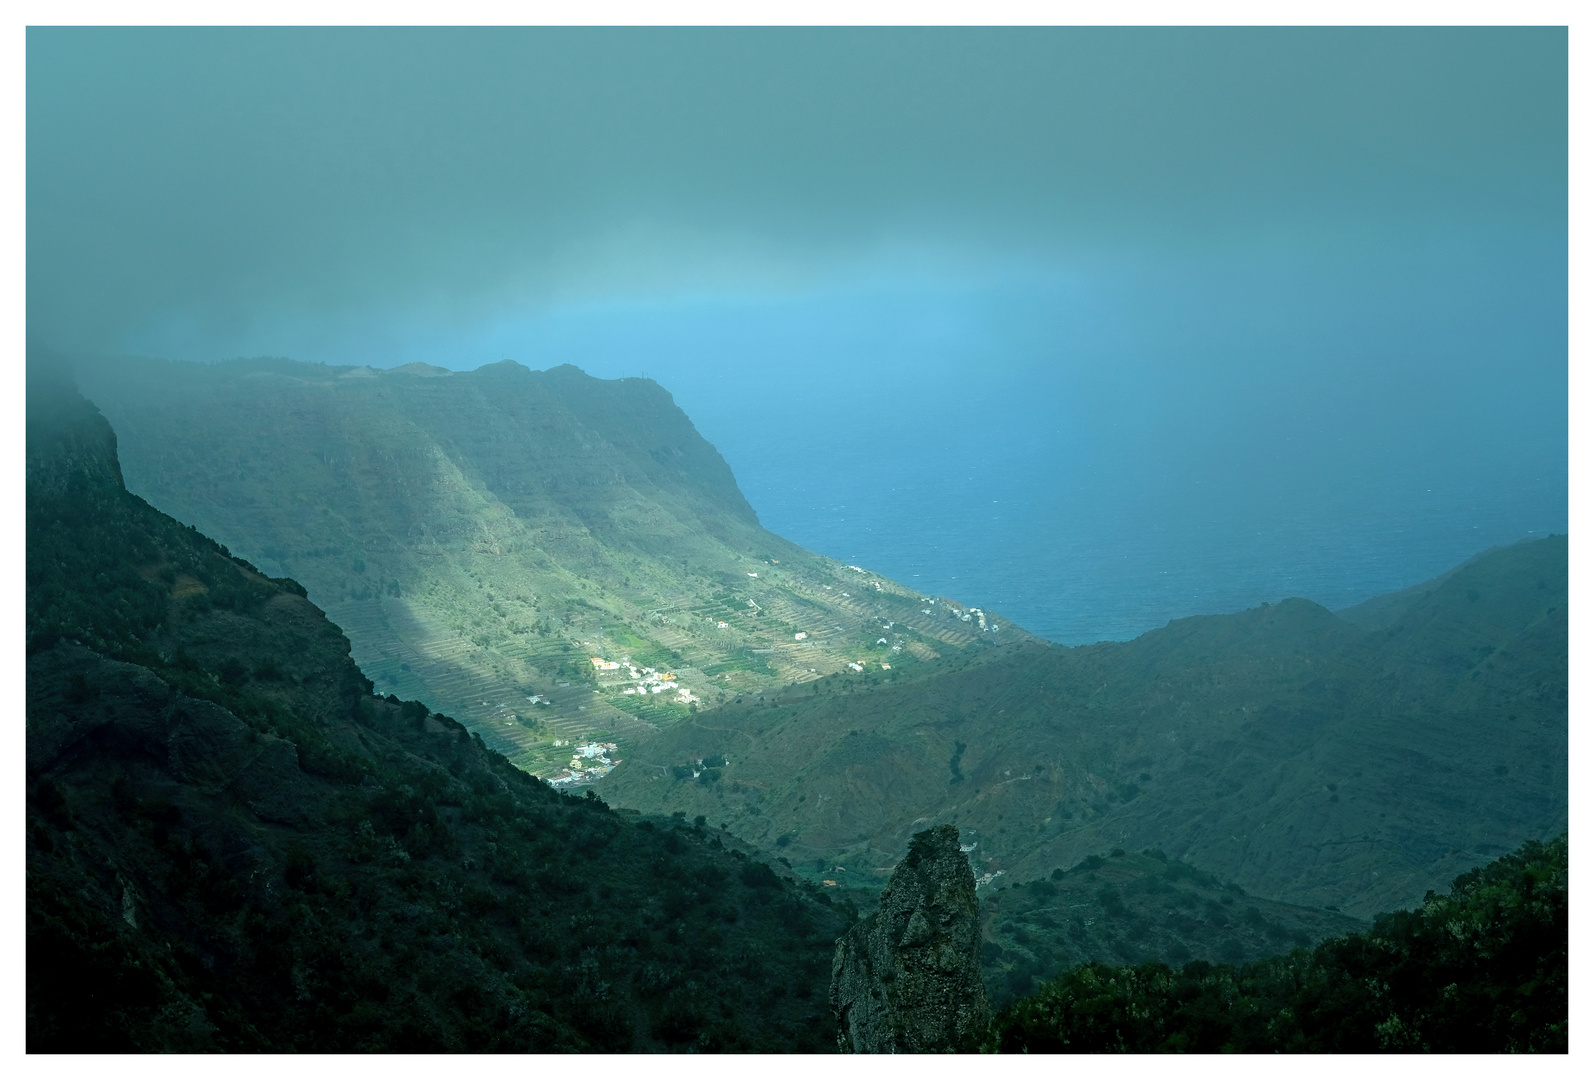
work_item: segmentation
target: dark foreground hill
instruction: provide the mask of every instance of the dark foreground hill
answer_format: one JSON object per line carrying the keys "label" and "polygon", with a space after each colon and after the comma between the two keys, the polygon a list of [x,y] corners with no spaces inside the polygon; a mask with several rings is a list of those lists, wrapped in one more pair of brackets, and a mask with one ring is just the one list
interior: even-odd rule
{"label": "dark foreground hill", "polygon": [[[129,488],[272,574],[294,577],[349,636],[356,661],[380,691],[428,701],[540,776],[553,777],[568,765],[570,741],[597,735],[621,745],[728,699],[858,666],[903,673],[943,655],[964,655],[1028,636],[989,613],[973,612],[802,549],[761,528],[724,461],[661,387],[647,379],[598,380],[568,366],[537,372],[508,361],[463,373],[415,364],[391,371],[267,360],[205,365],[145,360],[76,360],[83,393],[103,409],[119,438]],[[674,677],[644,686],[624,661]],[[588,661],[596,655],[617,665],[600,673]]]}
{"label": "dark foreground hill", "polygon": [[349,643],[291,580],[271,578],[123,489],[110,427],[55,368],[29,364],[27,428],[27,1039],[29,1051],[650,1050],[826,1051],[834,1047],[824,1005],[833,942],[848,921],[833,905],[698,825],[637,820],[589,799],[563,795],[521,772],[454,721],[416,702],[376,696],[349,656]]}
{"label": "dark foreground hill", "polygon": [[1459,877],[1445,896],[1428,893],[1419,909],[1382,915],[1371,929],[1239,967],[1195,961],[1176,969],[1155,963],[1134,967],[1082,966],[1061,974],[1033,996],[1012,1004],[997,1018],[986,1048],[1007,1052],[1488,1053],[1567,1052],[1569,1032],[1568,963],[1568,844],[1564,835],[1546,844],[1530,842],[1517,852]]}
{"label": "dark foreground hill", "polygon": [[644,810],[702,814],[752,842],[779,847],[795,868],[845,884],[881,882],[919,830],[936,821],[957,824],[985,889],[1001,879],[1034,880],[1114,848],[1156,848],[1266,898],[1365,917],[1417,902],[1424,893],[1532,838],[1545,840],[1567,829],[1568,775],[1567,538],[1554,536],[1493,551],[1380,609],[1366,629],[1302,599],[1230,615],[1183,619],[1131,641],[1068,649],[1031,642],[981,665],[906,681],[878,671],[832,677],[695,716],[644,745],[600,785],[606,799]]}

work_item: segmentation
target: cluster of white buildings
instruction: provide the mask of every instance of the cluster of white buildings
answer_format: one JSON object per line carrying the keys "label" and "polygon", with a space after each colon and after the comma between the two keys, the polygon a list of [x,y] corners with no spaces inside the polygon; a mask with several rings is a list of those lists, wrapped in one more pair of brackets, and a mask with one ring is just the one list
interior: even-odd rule
{"label": "cluster of white buildings", "polygon": [[[591,742],[575,747],[567,768],[547,781],[552,787],[563,788],[592,783],[609,772],[622,761],[613,755],[619,750],[616,744],[608,742]],[[556,741],[556,745],[562,745],[563,741]]]}
{"label": "cluster of white buildings", "polygon": [[[965,622],[977,622],[980,630],[994,633],[999,631],[999,626],[995,624],[994,619],[988,624],[985,613],[979,608],[971,607],[966,610],[960,608],[954,602],[946,601],[946,609],[951,616]],[[934,598],[928,598],[922,601],[931,606],[920,610],[922,614],[932,615],[934,606],[939,602]]]}
{"label": "cluster of white buildings", "polygon": [[547,781],[550,785],[557,788],[588,784],[605,775],[623,760],[612,756],[618,749],[616,744],[608,742],[592,742],[575,747],[567,769]]}
{"label": "cluster of white buildings", "polygon": [[984,631],[988,629],[985,615],[981,609],[972,607],[965,611],[961,610],[954,605],[948,605],[953,616],[965,622],[977,620],[980,630]]}
{"label": "cluster of white buildings", "polygon": [[639,668],[631,663],[628,658],[618,661],[609,661],[595,657],[590,660],[598,671],[615,671],[623,668],[638,685],[624,688],[621,694],[643,696],[669,693],[675,695],[671,700],[681,704],[689,704],[703,700],[678,682],[675,673],[657,671],[650,667]]}

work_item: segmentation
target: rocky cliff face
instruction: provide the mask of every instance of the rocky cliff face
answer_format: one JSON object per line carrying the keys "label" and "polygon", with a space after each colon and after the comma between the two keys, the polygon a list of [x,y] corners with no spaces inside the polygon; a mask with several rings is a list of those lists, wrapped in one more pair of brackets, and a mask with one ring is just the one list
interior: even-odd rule
{"label": "rocky cliff face", "polygon": [[949,824],[915,835],[909,853],[893,874],[876,912],[849,931],[836,945],[830,1001],[838,1023],[838,1043],[842,1052],[867,1053],[948,1052],[970,1049],[989,1023],[990,1011],[979,967],[979,915],[972,872],[960,848],[958,830]]}

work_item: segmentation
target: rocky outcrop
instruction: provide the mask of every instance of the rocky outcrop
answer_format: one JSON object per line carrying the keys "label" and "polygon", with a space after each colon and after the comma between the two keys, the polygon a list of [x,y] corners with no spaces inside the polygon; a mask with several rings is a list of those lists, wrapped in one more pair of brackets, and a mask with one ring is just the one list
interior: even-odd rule
{"label": "rocky outcrop", "polygon": [[945,825],[917,834],[881,897],[879,908],[838,940],[829,1001],[838,1024],[838,1044],[842,1052],[863,1053],[955,1052],[972,1049],[991,1019],[979,964],[980,929],[974,879],[954,826]]}

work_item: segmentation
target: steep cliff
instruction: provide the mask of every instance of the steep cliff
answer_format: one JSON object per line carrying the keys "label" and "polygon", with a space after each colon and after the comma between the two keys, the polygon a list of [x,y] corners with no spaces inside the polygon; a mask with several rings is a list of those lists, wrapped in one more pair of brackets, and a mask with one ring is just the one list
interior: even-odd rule
{"label": "steep cliff", "polygon": [[838,1044],[843,1052],[866,1053],[952,1052],[972,1049],[984,1034],[991,1016],[979,965],[980,917],[972,872],[960,848],[958,831],[948,824],[915,835],[907,856],[894,872],[876,911],[851,929],[837,944],[829,1000],[838,1025]]}

